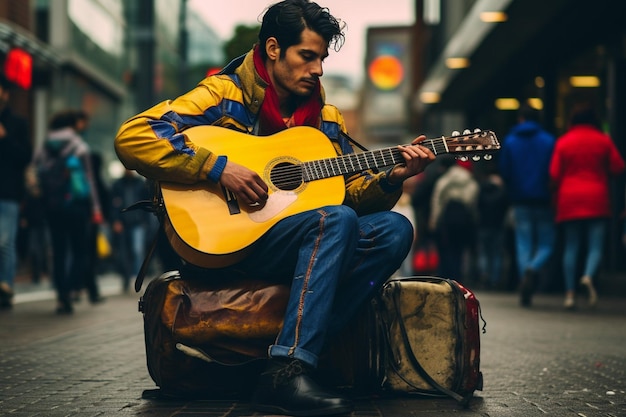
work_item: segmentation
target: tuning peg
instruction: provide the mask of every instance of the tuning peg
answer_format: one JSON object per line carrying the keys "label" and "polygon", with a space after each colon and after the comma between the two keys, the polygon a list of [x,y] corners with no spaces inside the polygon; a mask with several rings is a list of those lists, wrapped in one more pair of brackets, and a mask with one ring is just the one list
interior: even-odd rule
{"label": "tuning peg", "polygon": [[490,154],[486,154],[485,156],[484,154],[484,158],[486,161],[490,161],[492,159],[492,155]]}
{"label": "tuning peg", "polygon": [[478,161],[482,158],[478,155],[474,155],[473,157],[472,155],[472,160],[474,161]]}
{"label": "tuning peg", "polygon": [[459,136],[460,136],[460,132],[455,130],[455,132],[454,130],[451,134],[452,137]]}
{"label": "tuning peg", "polygon": [[457,158],[459,160],[464,162],[468,161],[469,158],[466,156],[461,156]]}
{"label": "tuning peg", "polygon": [[475,128],[474,131],[474,133],[480,133],[481,131],[481,129],[479,128]]}
{"label": "tuning peg", "polygon": [[472,132],[468,129],[466,129],[463,131],[463,135],[466,135],[471,133]]}

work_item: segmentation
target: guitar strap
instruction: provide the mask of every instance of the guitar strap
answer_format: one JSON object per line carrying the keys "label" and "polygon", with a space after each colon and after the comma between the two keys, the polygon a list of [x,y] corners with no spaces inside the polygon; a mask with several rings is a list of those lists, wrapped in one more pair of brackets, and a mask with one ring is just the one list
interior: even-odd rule
{"label": "guitar strap", "polygon": [[247,54],[244,54],[237,57],[232,60],[224,67],[220,70],[218,74],[233,74],[236,68],[238,68],[243,62],[246,55]]}
{"label": "guitar strap", "polygon": [[141,290],[142,286],[148,267],[150,261],[158,244],[160,234],[163,230],[163,224],[162,217],[164,214],[164,207],[163,202],[159,188],[155,182],[154,185],[154,194],[151,200],[146,200],[138,202],[123,210],[122,212],[139,209],[155,214],[159,220],[159,226],[156,231],[147,253],[143,261],[134,283],[134,288],[137,293]]}
{"label": "guitar strap", "polygon": [[346,139],[351,143],[357,146],[357,147],[363,151],[368,151],[368,149],[352,138],[348,135],[342,131],[340,131],[340,136],[341,136]]}
{"label": "guitar strap", "polygon": [[156,232],[147,254],[143,261],[140,269],[135,280],[134,288],[137,293],[140,292],[147,270],[150,261],[156,248],[158,242],[160,230],[163,226],[159,226],[159,230]]}

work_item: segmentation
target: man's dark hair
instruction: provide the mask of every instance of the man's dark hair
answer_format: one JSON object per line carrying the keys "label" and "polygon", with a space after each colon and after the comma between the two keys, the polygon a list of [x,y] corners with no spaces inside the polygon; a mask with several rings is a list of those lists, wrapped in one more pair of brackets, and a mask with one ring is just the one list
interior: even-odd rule
{"label": "man's dark hair", "polygon": [[89,116],[85,111],[81,110],[75,110],[75,117],[76,121],[83,120],[87,121],[89,120]]}
{"label": "man's dark hair", "polygon": [[306,27],[318,34],[337,52],[344,43],[345,37],[343,30],[344,25],[337,19],[331,15],[328,9],[308,0],[285,0],[269,7],[264,15],[259,33],[259,46],[262,59],[267,59],[265,44],[268,38],[275,37],[281,48],[280,57],[284,57],[288,47],[301,43],[301,34]]}
{"label": "man's dark hair", "polygon": [[50,120],[49,124],[49,128],[53,130],[60,129],[67,127],[75,127],[77,122],[80,120],[89,120],[89,116],[84,110],[79,110],[67,109],[54,114]]}
{"label": "man's dark hair", "polygon": [[536,109],[528,104],[529,103],[524,103],[520,108],[518,112],[518,119],[525,121],[531,121],[538,122],[540,118],[540,112]]}
{"label": "man's dark hair", "polygon": [[575,106],[572,111],[570,118],[570,127],[572,126],[584,124],[593,126],[599,129],[601,128],[601,124],[596,112],[590,104],[586,103],[582,103]]}
{"label": "man's dark hair", "polygon": [[77,115],[76,111],[72,110],[65,110],[57,113],[52,116],[49,123],[49,127],[51,130],[55,130],[64,128],[69,127],[74,127],[77,119]]}

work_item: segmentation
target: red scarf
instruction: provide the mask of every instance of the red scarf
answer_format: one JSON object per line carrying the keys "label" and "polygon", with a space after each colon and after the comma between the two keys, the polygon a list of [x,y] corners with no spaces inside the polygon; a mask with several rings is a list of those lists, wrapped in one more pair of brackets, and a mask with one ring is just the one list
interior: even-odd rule
{"label": "red scarf", "polygon": [[[265,97],[260,110],[259,123],[260,133],[263,135],[270,135],[287,128],[285,122],[280,114],[278,96],[268,74],[258,47],[255,46],[253,56],[256,71],[260,76],[268,85],[265,91]],[[299,103],[292,116],[293,125],[298,126],[306,125],[318,128],[322,106],[322,102],[320,92],[320,82],[318,81],[315,88],[311,95]]]}

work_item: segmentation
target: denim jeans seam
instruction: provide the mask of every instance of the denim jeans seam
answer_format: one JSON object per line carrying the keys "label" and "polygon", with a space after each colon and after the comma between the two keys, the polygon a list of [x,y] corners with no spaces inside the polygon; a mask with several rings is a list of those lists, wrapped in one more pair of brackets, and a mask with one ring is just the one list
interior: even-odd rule
{"label": "denim jeans seam", "polygon": [[319,249],[320,242],[324,233],[324,226],[327,213],[322,210],[318,210],[321,215],[319,222],[319,228],[320,230],[310,257],[306,273],[304,278],[299,300],[297,320],[294,331],[294,340],[293,345],[289,350],[289,355],[291,356],[298,346],[299,342],[305,299],[306,294],[308,289],[308,285],[313,267],[315,256]]}

